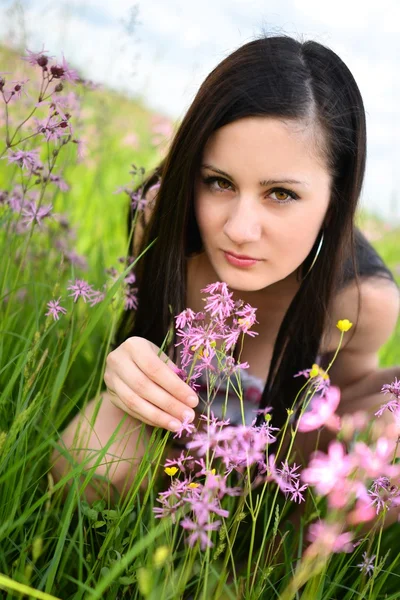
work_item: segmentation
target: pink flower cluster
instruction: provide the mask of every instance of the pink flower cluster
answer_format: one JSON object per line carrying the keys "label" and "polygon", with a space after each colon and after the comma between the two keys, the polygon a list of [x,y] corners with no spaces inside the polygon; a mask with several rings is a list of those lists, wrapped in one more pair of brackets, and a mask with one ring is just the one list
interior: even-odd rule
{"label": "pink flower cluster", "polygon": [[400,505],[400,465],[391,464],[396,447],[396,441],[381,437],[377,441],[373,448],[360,441],[355,443],[350,451],[346,451],[345,445],[335,439],[329,444],[327,453],[317,451],[312,454],[308,467],[303,470],[301,478],[305,482],[313,486],[318,494],[327,498],[329,509],[342,509],[347,515],[347,523],[354,524],[369,521],[384,508],[389,509],[394,506]]}
{"label": "pink flower cluster", "polygon": [[[69,296],[73,297],[75,304],[80,296],[86,304],[87,300],[91,307],[102,301],[105,297],[105,293],[99,290],[95,290],[92,285],[85,281],[85,280],[76,278],[74,282],[70,281],[70,285],[66,288],[72,292]],[[57,300],[48,301],[47,305],[49,310],[45,314],[45,316],[51,315],[55,320],[59,320],[59,314],[66,314],[67,310],[59,305],[61,298],[60,296]]]}
{"label": "pink flower cluster", "polygon": [[[233,350],[241,334],[252,336],[259,335],[249,329],[257,322],[255,316],[256,310],[248,304],[244,305],[243,301],[239,300],[235,302],[232,298],[233,293],[229,291],[226,283],[216,282],[201,290],[208,295],[205,299],[206,304],[203,312],[194,313],[189,307],[175,317],[177,332],[177,336],[182,340],[175,345],[183,347],[180,352],[181,366],[179,374],[195,391],[197,388],[196,381],[205,371],[217,372],[214,362],[218,360],[218,376],[230,377],[238,368],[248,368],[248,363],[236,364],[232,356],[225,356],[229,351]],[[217,348],[218,342],[222,346],[218,352]]]}
{"label": "pink flower cluster", "polygon": [[[186,488],[196,464],[205,468],[193,477],[206,473],[203,457],[207,457],[207,464],[217,458],[224,471],[218,477],[218,500],[222,500],[228,476],[234,471],[245,481],[248,467],[255,466],[257,475],[251,485],[275,483],[291,502],[305,502],[304,494],[311,485],[318,495],[327,499],[328,520],[318,520],[309,527],[307,539],[312,543],[305,553],[312,556],[340,552],[351,552],[358,544],[352,544],[354,533],[348,528],[371,520],[382,511],[400,506],[400,464],[393,464],[397,440],[380,437],[372,446],[352,436],[348,450],[345,444],[337,440],[330,442],[326,453],[319,451],[313,453],[306,468],[300,471],[301,465],[290,465],[286,459],[278,467],[274,453],[269,455],[266,465],[265,459],[267,446],[276,441],[277,428],[272,427],[267,414],[265,423],[257,427],[255,419],[251,425],[230,426],[229,420],[218,420],[211,411],[211,417],[199,416],[206,428],[197,430],[189,423],[185,423],[175,437],[186,431],[191,435],[185,447],[201,458],[196,460],[191,456],[185,459],[183,453],[178,461],[167,461],[166,465],[176,464],[185,477],[183,482],[175,480],[167,492],[160,496],[163,507],[155,510],[158,516],[177,516],[177,510],[190,503],[193,514],[190,518],[186,515],[180,525],[191,532],[187,542],[192,545],[198,540],[203,548],[212,545],[209,533],[219,528],[220,520],[212,520],[216,515],[221,516],[223,509],[214,503],[216,497],[204,497],[208,484],[190,490],[188,498]],[[196,389],[195,381],[203,371],[211,371],[215,376],[235,369],[234,363],[227,362],[226,351],[231,349],[241,333],[245,333],[255,323],[255,310],[234,301],[225,283],[217,282],[201,290],[206,293],[204,313],[194,313],[189,307],[175,317],[178,336],[182,339],[176,346],[182,346],[180,375]],[[340,389],[329,385],[329,380],[322,372],[320,378],[309,378],[318,394],[311,399],[308,409],[299,419],[298,431],[309,432],[325,426],[337,434],[342,429],[342,421],[336,413],[340,400]],[[382,391],[396,397],[392,400],[380,410],[399,411],[400,382],[396,381],[383,387]],[[358,566],[367,573],[373,570],[370,559],[365,552],[364,561]],[[364,432],[365,419],[354,418],[354,431]],[[341,517],[334,522],[328,516],[334,510]],[[173,504],[165,502],[165,497],[175,496],[176,500]],[[310,377],[311,369],[299,374]],[[225,324],[227,318],[232,318],[232,325]],[[202,506],[202,511],[197,515],[196,506]],[[210,359],[218,357],[218,366]],[[221,351],[216,348],[217,342],[221,343]],[[351,423],[344,418],[348,430]],[[178,499],[177,490],[181,491]]]}

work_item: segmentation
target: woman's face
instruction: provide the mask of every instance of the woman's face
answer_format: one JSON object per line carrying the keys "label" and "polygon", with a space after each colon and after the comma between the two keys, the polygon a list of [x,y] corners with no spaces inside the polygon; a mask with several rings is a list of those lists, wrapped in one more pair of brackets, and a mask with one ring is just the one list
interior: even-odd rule
{"label": "woman's face", "polygon": [[[226,282],[231,289],[250,292],[261,290],[285,280],[296,281],[296,271],[310,252],[322,227],[329,203],[331,178],[326,166],[317,155],[311,130],[299,121],[283,122],[275,118],[263,117],[246,117],[222,127],[211,136],[205,147],[199,176],[196,182],[195,199],[195,212],[206,255],[216,275],[217,280]],[[225,253],[232,253],[258,259],[254,264],[234,264]]]}

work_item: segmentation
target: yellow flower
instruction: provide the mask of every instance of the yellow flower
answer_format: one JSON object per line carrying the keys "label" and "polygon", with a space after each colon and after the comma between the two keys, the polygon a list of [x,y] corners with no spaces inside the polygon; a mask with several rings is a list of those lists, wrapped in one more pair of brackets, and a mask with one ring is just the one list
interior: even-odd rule
{"label": "yellow flower", "polygon": [[313,378],[318,376],[322,378],[323,379],[327,380],[329,379],[329,375],[324,371],[324,369],[317,364],[314,363],[311,370],[310,371],[310,378]]}
{"label": "yellow flower", "polygon": [[166,467],[164,470],[166,474],[172,477],[173,476],[177,473],[179,469],[176,467]]}
{"label": "yellow flower", "polygon": [[211,471],[211,474],[214,475],[216,474],[216,470],[214,467]]}
{"label": "yellow flower", "polygon": [[347,319],[343,319],[345,320],[339,320],[337,324],[336,325],[339,330],[343,332],[346,332],[352,327],[353,323],[352,323]]}
{"label": "yellow flower", "polygon": [[153,555],[153,561],[155,566],[159,568],[163,566],[163,565],[166,561],[170,553],[170,549],[165,545],[161,546],[156,549]]}
{"label": "yellow flower", "polygon": [[194,482],[190,482],[192,483],[188,484],[188,487],[191,488],[195,488],[199,487],[199,484]]}

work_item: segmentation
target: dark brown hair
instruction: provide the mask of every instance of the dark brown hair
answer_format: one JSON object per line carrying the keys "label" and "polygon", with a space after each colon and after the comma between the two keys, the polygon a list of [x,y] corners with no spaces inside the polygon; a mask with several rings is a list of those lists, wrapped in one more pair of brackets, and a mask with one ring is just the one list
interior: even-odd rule
{"label": "dark brown hair", "polygon": [[[165,158],[146,181],[143,189],[144,193],[161,178],[154,211],[142,241],[142,250],[157,237],[156,242],[137,263],[136,273],[139,290],[139,305],[137,311],[123,314],[114,343],[118,345],[131,336],[142,336],[161,346],[174,316],[186,308],[186,258],[202,250],[202,242],[194,212],[194,185],[205,145],[211,134],[221,127],[244,117],[254,116],[301,120],[311,122],[322,139],[325,162],[332,176],[332,192],[324,226],[324,242],[316,263],[294,297],[283,320],[276,339],[269,374],[259,407],[273,406],[273,425],[281,427],[287,417],[287,410],[305,379],[292,376],[299,371],[311,367],[317,357],[323,332],[329,320],[330,302],[339,289],[355,278],[359,290],[360,276],[380,276],[394,280],[392,274],[366,239],[354,226],[355,213],[363,182],[366,160],[366,124],[363,102],[358,86],[346,65],[331,49],[314,41],[300,42],[288,36],[262,36],[239,48],[222,61],[205,79],[177,131]],[[314,257],[320,235],[300,269],[300,277],[306,273]],[[174,348],[173,359],[177,358],[178,349]],[[129,214],[129,231],[133,221]]]}

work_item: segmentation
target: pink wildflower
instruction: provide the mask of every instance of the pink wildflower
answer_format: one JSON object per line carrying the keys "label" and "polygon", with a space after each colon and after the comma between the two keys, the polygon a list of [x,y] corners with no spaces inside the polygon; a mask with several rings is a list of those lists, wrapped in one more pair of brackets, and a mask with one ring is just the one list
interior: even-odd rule
{"label": "pink wildflower", "polygon": [[185,452],[183,449],[180,455],[177,459],[166,459],[164,466],[165,467],[177,466],[183,473],[186,473],[186,468],[189,472],[194,470],[194,457],[189,455],[185,456]]}
{"label": "pink wildflower", "polygon": [[207,547],[211,547],[214,545],[209,538],[207,534],[208,531],[217,530],[221,523],[222,522],[218,520],[212,523],[204,524],[200,524],[190,520],[189,518],[186,518],[181,521],[181,526],[185,529],[192,531],[187,540],[188,543],[192,548],[198,540],[200,543],[201,550],[205,550]]}
{"label": "pink wildflower", "polygon": [[45,313],[45,316],[52,315],[54,319],[55,320],[59,320],[59,313],[64,314],[66,314],[66,309],[60,306],[59,303],[61,299],[61,295],[58,299],[59,300],[48,301],[47,305],[49,309],[47,313]]}
{"label": "pink wildflower", "polygon": [[67,191],[71,188],[69,186],[61,176],[54,174],[50,174],[50,176],[49,177],[45,176],[43,177],[43,181],[51,180],[49,181],[53,183],[61,190],[59,191]]}
{"label": "pink wildflower", "polygon": [[309,556],[313,556],[317,554],[327,554],[344,552],[348,553],[353,550],[353,546],[351,542],[353,538],[353,534],[349,532],[342,533],[340,524],[336,523],[328,523],[324,521],[319,521],[309,526],[307,539],[313,543],[307,550],[306,553]]}
{"label": "pink wildflower", "polygon": [[328,449],[328,454],[318,451],[312,453],[310,462],[308,468],[303,469],[301,476],[303,481],[315,486],[317,493],[324,496],[330,493],[341,479],[347,476],[352,471],[352,460],[346,453],[344,445],[335,440],[330,442]]}
{"label": "pink wildflower", "polygon": [[25,206],[22,210],[23,220],[22,218],[23,223],[27,226],[35,222],[40,226],[42,225],[41,220],[47,217],[51,216],[51,212],[53,207],[51,204],[46,206],[42,206],[38,207],[34,201],[28,201]]}
{"label": "pink wildflower", "polygon": [[74,69],[70,68],[63,54],[62,65],[54,65],[50,67],[50,71],[53,78],[71,82],[72,83],[80,79],[78,73]]}
{"label": "pink wildflower", "polygon": [[125,298],[124,309],[127,310],[136,310],[138,306],[138,298],[137,296],[138,288],[131,288],[129,285],[125,290]]}
{"label": "pink wildflower", "polygon": [[248,331],[254,324],[259,322],[256,319],[255,314],[257,309],[252,307],[248,303],[242,308],[235,312],[236,317],[240,317],[237,320],[237,324],[240,330],[241,331],[253,337],[259,333],[253,332]]}
{"label": "pink wildflower", "polygon": [[189,422],[189,418],[185,418],[179,429],[178,429],[173,437],[174,439],[178,437],[180,438],[183,433],[183,432],[187,432],[188,434],[192,434],[196,429],[195,425],[194,424]]}
{"label": "pink wildflower", "polygon": [[325,395],[319,397],[315,395],[310,402],[311,410],[303,413],[299,420],[298,431],[303,432],[309,432],[324,426],[337,433],[340,429],[340,418],[338,415],[334,414],[340,402],[340,390],[338,387],[332,386],[327,391]]}
{"label": "pink wildflower", "polygon": [[186,325],[190,325],[193,319],[194,319],[195,313],[189,308],[187,308],[176,316],[175,317],[176,327],[180,329],[183,329]]}
{"label": "pink wildflower", "polygon": [[395,381],[390,384],[385,384],[382,386],[382,390],[381,390],[384,394],[389,393],[393,395],[399,400],[400,400],[400,380],[398,380],[395,376]]}
{"label": "pink wildflower", "polygon": [[79,279],[75,279],[75,283],[72,284],[72,281],[70,280],[70,284],[67,288],[67,290],[72,290],[72,294],[69,294],[69,296],[74,296],[74,302],[77,302],[78,298],[82,297],[84,301],[91,300],[91,296],[94,291],[91,285],[84,280]]}
{"label": "pink wildflower", "polygon": [[93,290],[90,297],[90,301],[89,303],[91,307],[92,307],[104,300],[105,296],[105,292],[103,292],[100,290]]}
{"label": "pink wildflower", "polygon": [[28,97],[28,94],[26,93],[24,88],[26,83],[30,80],[28,79],[24,79],[26,80],[12,81],[14,85],[10,92],[9,90],[9,95],[7,99],[5,99],[6,104],[11,103],[12,103],[16,100],[21,98],[22,92]]}
{"label": "pink wildflower", "polygon": [[21,167],[31,172],[35,170],[42,165],[38,156],[41,149],[33,149],[29,151],[18,150],[16,151],[8,149],[8,155],[3,158],[8,158],[8,164],[17,163]]}
{"label": "pink wildflower", "polygon": [[207,299],[207,303],[205,306],[205,311],[210,312],[211,316],[220,320],[224,320],[232,314],[234,307],[234,302],[232,298],[233,293],[229,293],[227,284],[222,282],[217,282],[207,286],[200,291],[210,294]]}
{"label": "pink wildflower", "polygon": [[374,569],[374,564],[373,564],[376,557],[376,555],[372,555],[371,557],[368,557],[367,552],[363,552],[362,557],[363,557],[363,561],[355,566],[360,567],[360,571],[365,574],[371,575],[373,573]]}
{"label": "pink wildflower", "polygon": [[371,505],[376,506],[376,515],[386,508],[388,510],[394,506],[400,505],[400,487],[392,484],[390,479],[386,477],[378,477],[373,483],[371,487],[368,491],[369,496],[372,498]]}
{"label": "pink wildflower", "polygon": [[34,52],[27,49],[28,56],[21,56],[22,60],[26,60],[30,65],[34,66],[39,65],[43,69],[48,65],[48,60],[54,58],[53,56],[44,56],[49,51],[45,50],[43,45],[43,49],[39,52]]}
{"label": "pink wildflower", "polygon": [[395,477],[400,475],[400,465],[393,465],[389,464],[393,457],[396,445],[395,440],[390,440],[384,437],[380,437],[377,441],[374,450],[363,442],[356,442],[353,449],[352,456],[356,466],[361,467],[366,473],[367,477],[374,478],[381,476]]}

